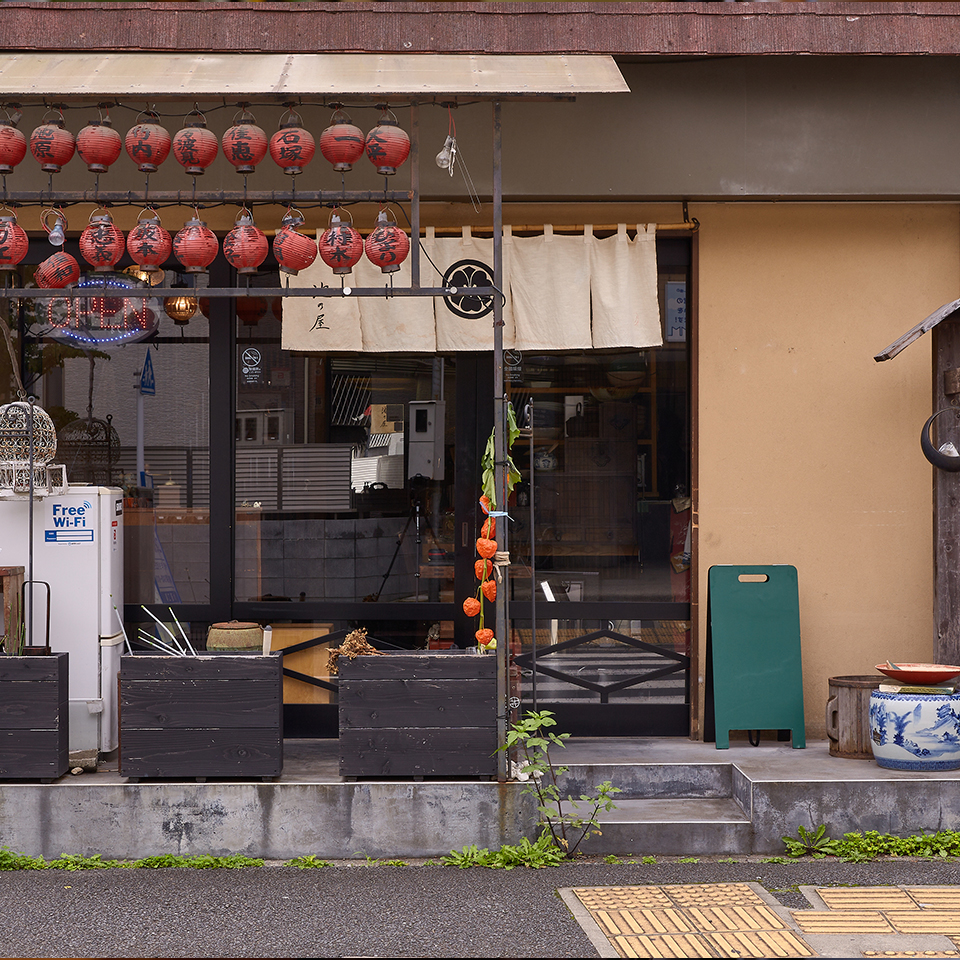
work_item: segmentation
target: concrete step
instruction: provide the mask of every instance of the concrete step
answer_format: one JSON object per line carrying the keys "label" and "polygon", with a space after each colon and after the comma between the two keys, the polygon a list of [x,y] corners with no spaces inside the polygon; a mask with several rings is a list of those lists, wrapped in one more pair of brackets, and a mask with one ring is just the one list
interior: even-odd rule
{"label": "concrete step", "polygon": [[598,819],[602,833],[587,839],[581,849],[587,854],[616,854],[621,856],[670,855],[674,856],[751,853],[753,845],[753,825],[738,803],[732,799],[618,799],[616,810],[600,813]]}
{"label": "concrete step", "polygon": [[[702,763],[571,763],[567,772],[559,778],[561,795],[577,798],[584,794],[593,795],[597,784],[608,780],[622,792],[617,795],[617,803],[630,799],[662,800],[679,799],[728,799],[735,796],[733,766],[730,762]],[[555,761],[562,761],[562,751]]]}

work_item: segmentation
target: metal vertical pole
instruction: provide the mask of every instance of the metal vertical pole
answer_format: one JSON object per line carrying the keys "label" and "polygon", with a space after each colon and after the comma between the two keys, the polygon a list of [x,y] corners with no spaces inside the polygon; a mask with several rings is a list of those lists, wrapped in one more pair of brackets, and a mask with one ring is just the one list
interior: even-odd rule
{"label": "metal vertical pole", "polygon": [[421,284],[420,257],[420,172],[419,168],[420,146],[419,105],[415,101],[411,106],[411,139],[410,164],[412,201],[411,206],[411,287],[416,290]]}
{"label": "metal vertical pole", "polygon": [[[506,511],[506,459],[507,455],[506,424],[503,365],[503,299],[495,293],[493,313],[494,353],[493,376],[495,472],[495,486],[498,511]],[[509,692],[509,566],[499,567],[504,577],[498,586],[495,633],[497,640],[497,724],[498,746],[504,746],[506,742]],[[503,291],[502,235],[501,122],[501,104],[497,100],[493,104],[493,248],[494,286]],[[503,516],[497,526],[498,550],[509,551],[508,517]],[[508,756],[502,749],[498,754],[498,781],[506,781],[508,774]]]}

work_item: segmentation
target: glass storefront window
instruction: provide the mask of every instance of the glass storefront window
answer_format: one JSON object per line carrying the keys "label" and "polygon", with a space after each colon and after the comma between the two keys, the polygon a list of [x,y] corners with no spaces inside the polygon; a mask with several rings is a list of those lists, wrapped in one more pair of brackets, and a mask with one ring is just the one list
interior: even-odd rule
{"label": "glass storefront window", "polygon": [[[239,320],[236,431],[236,599],[242,601],[452,601],[453,418],[442,397],[454,388],[456,364],[451,358],[385,355],[326,356],[282,351],[277,305],[271,304],[253,324]],[[264,285],[280,284],[275,276],[263,278]]]}

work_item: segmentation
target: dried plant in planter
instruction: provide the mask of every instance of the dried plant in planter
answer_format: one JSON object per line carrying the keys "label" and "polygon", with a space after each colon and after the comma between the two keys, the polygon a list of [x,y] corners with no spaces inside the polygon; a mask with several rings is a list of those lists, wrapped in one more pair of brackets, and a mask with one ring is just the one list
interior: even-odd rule
{"label": "dried plant in planter", "polygon": [[358,628],[347,635],[340,647],[329,649],[329,675],[338,675],[338,665],[339,657],[343,656],[352,659],[360,655],[384,655],[382,651],[376,649],[366,640],[367,632],[365,628]]}

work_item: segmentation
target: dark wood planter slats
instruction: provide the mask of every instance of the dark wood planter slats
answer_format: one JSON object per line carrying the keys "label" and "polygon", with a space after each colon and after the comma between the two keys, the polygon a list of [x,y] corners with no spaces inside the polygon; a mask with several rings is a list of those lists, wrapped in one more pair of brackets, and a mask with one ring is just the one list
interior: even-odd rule
{"label": "dark wood planter slats", "polygon": [[0,779],[32,779],[51,780],[64,775],[69,770],[69,740],[68,695],[69,656],[66,652],[39,657],[0,657]]}
{"label": "dark wood planter slats", "polygon": [[282,660],[280,655],[222,655],[191,657],[139,655],[121,657],[120,692],[120,773],[133,780],[143,777],[275,777],[281,773],[283,761],[282,728]]}
{"label": "dark wood planter slats", "polygon": [[496,776],[496,657],[460,654],[398,654],[339,659],[340,776]]}

